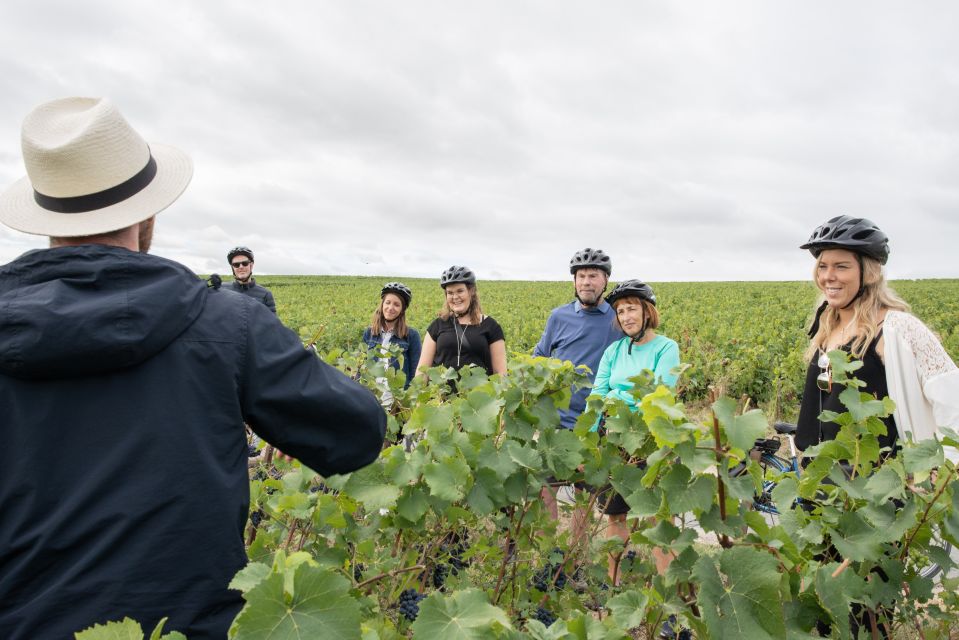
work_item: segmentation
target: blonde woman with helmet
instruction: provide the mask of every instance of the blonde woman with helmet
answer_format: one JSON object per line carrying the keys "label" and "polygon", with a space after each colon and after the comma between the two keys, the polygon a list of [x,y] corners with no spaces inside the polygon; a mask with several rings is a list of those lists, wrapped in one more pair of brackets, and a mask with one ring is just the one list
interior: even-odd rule
{"label": "blonde woman with helmet", "polygon": [[444,306],[438,316],[428,327],[417,369],[420,373],[433,366],[443,366],[458,369],[469,365],[480,366],[489,375],[506,373],[507,367],[504,333],[499,324],[491,317],[483,314],[477,289],[475,275],[469,268],[462,266],[451,266],[441,274],[440,283],[445,295]]}
{"label": "blonde woman with helmet", "polygon": [[889,255],[888,236],[869,219],[838,216],[820,225],[801,248],[809,250],[816,259],[812,278],[822,293],[809,334],[811,341],[805,355],[809,364],[797,428],[796,445],[803,449],[836,437],[839,427],[836,423],[819,421],[819,416],[823,410],[846,411],[838,397],[844,387],[833,382],[827,353],[838,348],[864,363],[855,376],[867,384],[862,390],[881,398],[888,395],[897,405],[893,415],[883,420],[888,430],[879,440],[881,445],[889,448],[887,455],[894,455],[899,440],[909,437],[917,441],[935,437],[938,425],[959,428],[959,370],[938,339],[920,320],[910,313],[910,307],[887,284],[883,271]]}
{"label": "blonde woman with helmet", "polygon": [[370,349],[379,348],[385,351],[392,343],[401,349],[402,364],[397,358],[390,358],[389,365],[396,369],[402,369],[406,379],[405,386],[409,386],[415,372],[414,368],[419,361],[421,349],[420,336],[416,329],[408,326],[406,312],[412,300],[412,291],[401,282],[388,282],[381,290],[381,301],[372,317],[370,326],[364,330],[363,341]]}

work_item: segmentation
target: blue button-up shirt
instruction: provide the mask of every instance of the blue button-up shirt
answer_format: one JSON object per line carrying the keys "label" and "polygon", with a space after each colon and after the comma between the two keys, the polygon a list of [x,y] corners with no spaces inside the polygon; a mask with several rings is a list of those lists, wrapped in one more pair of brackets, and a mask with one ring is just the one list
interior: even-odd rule
{"label": "blue button-up shirt", "polygon": [[[552,310],[540,340],[534,349],[533,355],[552,357],[571,362],[575,365],[584,365],[590,369],[590,380],[593,380],[603,353],[608,346],[623,336],[622,332],[614,325],[614,311],[603,299],[597,307],[583,307],[579,301],[575,301]],[[572,428],[576,420],[585,408],[585,400],[591,389],[583,388],[574,393],[568,410],[560,409],[561,425],[566,428]]]}

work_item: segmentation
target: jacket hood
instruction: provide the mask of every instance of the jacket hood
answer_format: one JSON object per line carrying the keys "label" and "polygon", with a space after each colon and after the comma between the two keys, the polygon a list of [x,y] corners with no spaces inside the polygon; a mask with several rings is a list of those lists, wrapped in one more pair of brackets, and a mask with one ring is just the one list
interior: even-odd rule
{"label": "jacket hood", "polygon": [[170,260],[115,247],[100,245],[82,245],[32,251],[0,268],[0,373],[22,379],[62,379],[113,372],[141,363],[162,350],[195,321],[204,307],[206,285],[186,267]]}

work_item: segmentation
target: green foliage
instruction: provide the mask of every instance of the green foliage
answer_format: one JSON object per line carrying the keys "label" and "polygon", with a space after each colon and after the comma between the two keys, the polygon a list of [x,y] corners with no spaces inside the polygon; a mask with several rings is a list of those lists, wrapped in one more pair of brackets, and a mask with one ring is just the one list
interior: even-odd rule
{"label": "green foliage", "polygon": [[[454,376],[437,368],[405,389],[401,377],[361,350],[336,349],[324,357],[379,393],[390,388],[390,441],[376,462],[351,475],[322,478],[297,464],[276,463],[280,477],[251,481],[252,512],[264,514],[258,526],[248,528],[250,564],[233,579],[247,602],[230,631],[233,638],[539,638],[543,639],[656,637],[662,622],[672,614],[700,638],[807,638],[818,620],[830,624],[836,637],[849,637],[848,614],[854,602],[869,607],[893,625],[925,628],[930,637],[947,634],[959,607],[952,582],[934,596],[934,584],[919,571],[933,560],[952,568],[942,542],[959,543],[959,500],[955,469],[938,442],[907,444],[901,454],[880,464],[879,436],[892,404],[858,393],[853,366],[832,353],[835,381],[847,383],[847,412],[823,416],[841,425],[837,439],[815,447],[817,457],[800,478],[783,473],[772,496],[782,512],[776,522],[753,510],[753,497],[760,489],[764,471],[747,453],[752,440],[765,433],[766,418],[757,411],[740,412],[736,402],[720,398],[705,422],[691,416],[681,397],[641,376],[635,380],[636,410],[621,400],[593,400],[573,431],[559,430],[556,409],[568,405],[571,386],[584,383],[583,372],[558,361],[515,354],[505,377],[465,369],[453,392],[445,381]],[[612,486],[628,503],[629,543],[605,537],[606,520],[596,515],[597,493],[580,491],[574,499],[589,516],[581,533],[550,518],[539,494],[550,481]],[[414,622],[399,614],[399,595],[411,589],[424,595]],[[650,559],[655,550],[676,556],[665,575],[658,575]],[[610,588],[606,568],[611,556],[618,565],[619,585]],[[548,627],[536,618],[543,609],[557,619]],[[605,415],[606,436],[590,429]],[[959,446],[959,437],[951,433],[942,442]]]}
{"label": "green foliage", "polygon": [[[680,397],[686,401],[707,399],[710,386],[733,398],[751,397],[755,404],[768,404],[773,418],[795,418],[805,367],[801,356],[807,344],[805,333],[818,291],[811,282],[669,282],[654,283],[662,322],[660,331],[678,342],[683,361],[692,367],[681,384]],[[319,351],[352,350],[358,343],[379,301],[380,288],[389,278],[342,276],[261,276],[257,281],[273,289],[280,318],[308,341],[319,331]],[[484,311],[498,320],[504,329],[508,351],[515,353],[531,353],[552,309],[573,299],[572,282],[481,281],[479,287]],[[959,360],[959,280],[894,281],[893,286],[912,305],[917,315],[942,337],[942,342],[954,360]],[[422,333],[443,305],[442,290],[434,279],[405,279],[415,295],[407,319]]]}
{"label": "green foliage", "polygon": [[[713,404],[714,421],[697,422],[669,390],[637,377],[637,412],[621,401],[593,401],[574,432],[558,429],[554,411],[569,401],[569,388],[583,376],[570,365],[546,359],[514,356],[508,377],[467,373],[452,394],[438,370],[407,388],[392,385],[396,441],[372,465],[345,478],[323,478],[324,491],[309,492],[321,479],[292,468],[270,495],[253,485],[254,507],[268,513],[250,550],[253,557],[273,557],[272,565],[252,563],[235,581],[249,602],[233,627],[237,637],[255,636],[261,625],[313,618],[311,597],[296,580],[297,570],[330,581],[322,600],[354,615],[349,632],[373,637],[474,638],[626,638],[636,633],[654,635],[669,614],[704,638],[805,636],[820,618],[840,634],[848,634],[847,614],[855,601],[874,608],[903,598],[889,582],[868,578],[880,571],[908,587],[913,599],[891,611],[893,625],[922,619],[931,630],[938,623],[917,611],[955,611],[932,598],[932,582],[918,573],[933,558],[950,565],[940,545],[959,534],[954,468],[935,441],[909,447],[880,467],[877,425],[892,405],[858,393],[854,366],[835,356],[835,380],[849,384],[848,412],[832,416],[841,426],[839,438],[818,447],[818,459],[801,481],[784,474],[773,496],[784,512],[774,524],[751,509],[762,473],[746,453],[756,437],[764,436],[767,420],[759,411],[738,412],[735,402],[723,398]],[[639,555],[621,565],[621,585],[609,590],[606,567],[610,553],[621,556],[622,542],[604,539],[605,520],[592,516],[582,536],[550,520],[538,494],[549,478],[613,486],[629,504],[630,548]],[[372,387],[383,371],[360,353],[338,352],[332,358]],[[399,615],[395,603],[401,591],[412,588],[426,595],[412,624]],[[655,548],[677,555],[666,575],[658,576],[647,559]],[[542,606],[558,618],[549,628],[531,617]],[[577,503],[591,512],[597,496],[581,492]],[[724,471],[745,463],[749,474],[734,478]],[[603,413],[606,437],[589,429]],[[725,546],[703,544],[705,534],[717,535]],[[800,495],[808,500],[807,508],[788,508]],[[852,462],[852,475],[843,474],[841,460]],[[717,489],[721,478],[726,490],[722,503]],[[550,572],[541,584],[537,576],[546,566]]]}
{"label": "green foliage", "polygon": [[[146,638],[140,624],[128,617],[120,621],[115,621],[104,624],[97,624],[92,627],[75,634],[75,640],[142,640]],[[150,635],[148,640],[186,640],[186,636],[178,632],[162,633],[162,630],[168,618],[163,618],[157,625]]]}

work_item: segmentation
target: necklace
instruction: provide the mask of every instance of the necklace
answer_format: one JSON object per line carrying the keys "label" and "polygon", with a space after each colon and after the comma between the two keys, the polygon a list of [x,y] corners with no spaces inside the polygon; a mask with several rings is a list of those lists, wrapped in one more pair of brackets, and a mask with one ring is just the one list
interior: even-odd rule
{"label": "necklace", "polygon": [[457,369],[459,369],[460,365],[462,346],[465,339],[467,329],[469,325],[463,325],[462,333],[460,333],[456,326],[460,324],[454,316],[452,319],[454,331],[456,337],[457,349]]}
{"label": "necklace", "polygon": [[846,330],[850,328],[853,324],[855,321],[855,316],[848,324],[841,329],[841,341],[844,345],[845,343],[845,334]]}

